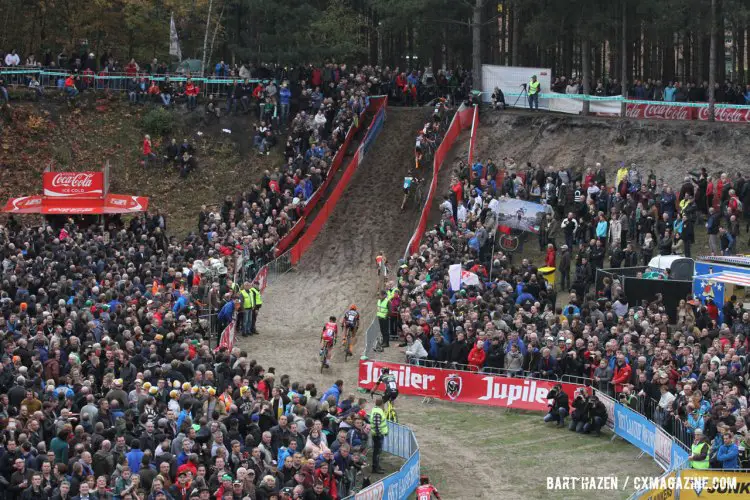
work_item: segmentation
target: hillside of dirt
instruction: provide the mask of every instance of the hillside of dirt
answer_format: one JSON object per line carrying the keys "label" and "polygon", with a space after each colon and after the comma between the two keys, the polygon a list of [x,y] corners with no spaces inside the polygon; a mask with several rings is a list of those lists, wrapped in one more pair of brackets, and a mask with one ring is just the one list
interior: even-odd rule
{"label": "hillside of dirt", "polygon": [[228,195],[232,195],[260,181],[263,171],[272,168],[283,160],[280,145],[268,156],[259,157],[252,147],[252,126],[258,119],[253,115],[222,116],[219,122],[206,123],[204,114],[200,110],[190,113],[180,106],[172,112],[173,130],[163,137],[151,134],[155,152],[160,155],[173,137],[180,143],[185,138],[194,146],[197,168],[184,180],[173,167],[157,164],[145,171],[142,162],[143,119],[151,106],[132,106],[117,96],[96,99],[84,94],[79,108],[71,109],[57,97],[44,98],[41,102],[12,101],[11,105],[0,109],[0,203],[5,203],[9,197],[40,193],[42,186],[42,172],[50,164],[58,171],[99,170],[107,160],[111,166],[111,192],[150,196],[150,208],[157,208],[167,214],[168,231],[174,236],[183,236],[197,227],[197,215],[202,205],[218,204]]}
{"label": "hillside of dirt", "polygon": [[586,118],[548,114],[537,114],[513,112],[493,112],[489,110],[481,114],[476,153],[480,159],[491,158],[497,162],[505,157],[513,157],[519,165],[529,162],[546,166],[567,167],[579,170],[594,166],[599,161],[608,173],[607,180],[611,183],[621,161],[628,164],[635,162],[645,176],[652,169],[657,176],[674,186],[680,185],[687,173],[705,167],[711,173],[727,171],[733,174],[741,171],[747,175],[747,159],[750,154],[746,125],[702,122],[628,120],[590,117]]}

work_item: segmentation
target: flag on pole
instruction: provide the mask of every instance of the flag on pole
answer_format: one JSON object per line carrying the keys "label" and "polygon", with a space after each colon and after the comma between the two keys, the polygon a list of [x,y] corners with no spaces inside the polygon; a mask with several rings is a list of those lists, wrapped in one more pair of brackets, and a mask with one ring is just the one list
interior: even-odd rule
{"label": "flag on pole", "polygon": [[171,56],[176,56],[180,62],[182,59],[178,36],[174,19],[173,15],[172,13],[170,23],[170,48],[169,52]]}
{"label": "flag on pole", "polygon": [[221,335],[219,344],[214,350],[214,352],[218,352],[221,348],[225,348],[231,352],[235,341],[235,321],[233,320],[227,326],[223,331]]}

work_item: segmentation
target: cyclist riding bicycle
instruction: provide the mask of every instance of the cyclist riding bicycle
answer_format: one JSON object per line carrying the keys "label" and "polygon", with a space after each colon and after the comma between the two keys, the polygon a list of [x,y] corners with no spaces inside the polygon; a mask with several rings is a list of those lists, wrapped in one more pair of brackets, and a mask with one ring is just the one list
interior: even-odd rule
{"label": "cyclist riding bicycle", "polygon": [[416,182],[418,182],[418,178],[417,180],[412,173],[411,168],[407,173],[407,174],[404,178],[403,185],[404,197],[401,206],[401,211],[403,211],[407,202],[412,185]]}
{"label": "cyclist riding bicycle", "polygon": [[358,330],[360,316],[356,305],[352,304],[348,310],[344,314],[341,321],[342,329],[346,337],[347,329],[349,332],[350,340],[347,348],[351,354],[352,346],[354,342],[354,338]]}
{"label": "cyclist riding bicycle", "polygon": [[384,384],[385,389],[383,395],[383,402],[385,403],[389,401],[391,402],[395,401],[399,394],[396,376],[390,373],[390,368],[384,367],[381,371],[380,376],[370,392],[371,394],[376,391],[381,383]]}
{"label": "cyclist riding bicycle", "polygon": [[420,486],[417,487],[416,492],[416,500],[431,500],[433,493],[436,499],[440,500],[441,498],[437,489],[429,483],[429,477],[423,474],[420,478]]}
{"label": "cyclist riding bicycle", "polygon": [[328,321],[324,326],[321,335],[321,339],[320,348],[322,353],[323,348],[327,346],[328,349],[325,362],[326,366],[330,366],[330,360],[338,331],[338,327],[335,316],[331,316]]}

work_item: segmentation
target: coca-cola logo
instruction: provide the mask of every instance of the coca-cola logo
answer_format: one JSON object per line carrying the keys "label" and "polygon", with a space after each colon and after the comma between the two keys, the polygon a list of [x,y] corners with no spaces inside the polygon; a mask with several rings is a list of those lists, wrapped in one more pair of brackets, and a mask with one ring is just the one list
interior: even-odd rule
{"label": "coca-cola logo", "polygon": [[630,118],[660,119],[667,120],[691,120],[692,108],[685,106],[681,106],[658,104],[629,104],[626,109],[626,116]]}
{"label": "coca-cola logo", "polygon": [[91,187],[93,183],[94,173],[59,173],[54,175],[51,182],[51,187]]}
{"label": "coca-cola logo", "polygon": [[[741,108],[716,108],[714,113],[715,121],[736,123],[745,122],[750,122],[750,110]],[[709,120],[709,107],[704,107],[699,109],[698,118],[700,120]]]}

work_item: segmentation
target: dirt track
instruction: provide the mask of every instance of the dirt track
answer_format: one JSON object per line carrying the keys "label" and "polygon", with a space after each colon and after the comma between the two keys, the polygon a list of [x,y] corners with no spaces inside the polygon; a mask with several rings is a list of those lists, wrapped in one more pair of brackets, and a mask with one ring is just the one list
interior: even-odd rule
{"label": "dirt track", "polygon": [[340,377],[347,381],[346,392],[353,390],[356,382],[356,361],[352,360],[345,366],[337,352],[331,370],[320,376],[317,356],[319,331],[330,315],[340,316],[352,302],[362,308],[363,324],[368,324],[374,316],[376,281],[374,259],[380,250],[384,250],[392,264],[401,256],[414,229],[417,215],[414,210],[401,214],[399,210],[402,197],[401,180],[413,157],[413,137],[429,113],[425,108],[388,108],[384,128],[355,174],[334,212],[295,270],[283,276],[267,289],[259,322],[260,336],[241,340],[240,345],[266,366],[275,366],[278,373],[289,373],[293,380],[308,378],[323,386]]}

